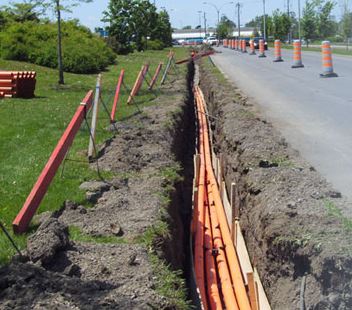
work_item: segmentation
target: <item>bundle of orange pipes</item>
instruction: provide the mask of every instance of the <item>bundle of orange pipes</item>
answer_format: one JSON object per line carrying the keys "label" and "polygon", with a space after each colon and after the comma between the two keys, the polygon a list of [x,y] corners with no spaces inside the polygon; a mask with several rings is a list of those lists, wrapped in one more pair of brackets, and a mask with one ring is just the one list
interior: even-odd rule
{"label": "bundle of orange pipes", "polygon": [[30,98],[34,97],[34,93],[36,84],[36,72],[30,71],[25,71],[21,72],[15,71],[0,71],[0,97],[10,98],[14,97],[25,98]]}
{"label": "bundle of orange pipes", "polygon": [[219,188],[213,171],[209,136],[204,97],[199,87],[197,85],[194,89],[197,112],[199,133],[198,142],[198,150],[200,161],[198,177],[196,181],[197,190],[193,220],[194,239],[194,267],[197,284],[202,305],[204,309],[242,309],[251,310],[251,305],[247,293],[238,258],[230,233],[223,204],[221,198]]}

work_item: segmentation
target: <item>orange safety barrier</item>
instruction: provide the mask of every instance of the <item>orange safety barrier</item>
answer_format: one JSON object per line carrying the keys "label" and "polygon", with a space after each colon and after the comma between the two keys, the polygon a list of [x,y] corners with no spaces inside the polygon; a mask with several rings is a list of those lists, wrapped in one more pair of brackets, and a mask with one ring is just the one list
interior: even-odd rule
{"label": "orange safety barrier", "polygon": [[143,65],[138,75],[127,101],[127,104],[130,104],[135,96],[137,95],[142,85],[149,68],[149,65],[145,64],[147,65]]}
{"label": "orange safety barrier", "polygon": [[246,40],[242,40],[242,53],[247,53],[247,51]]}
{"label": "orange safety barrier", "polygon": [[164,63],[160,62],[156,69],[154,76],[153,76],[148,89],[151,90],[153,90],[153,88],[155,85],[157,81],[162,68],[163,64]]}
{"label": "orange safety barrier", "polygon": [[123,83],[124,77],[124,72],[126,72],[122,69],[120,73],[119,79],[116,88],[115,95],[112,109],[110,119],[111,123],[115,122],[115,117],[117,106],[119,99],[121,88],[121,87]]}
{"label": "orange safety barrier", "polygon": [[332,57],[331,46],[329,41],[323,41],[322,44],[322,59],[323,73],[319,75],[321,76],[319,77],[337,77],[338,75],[334,72],[333,68]]}
{"label": "orange safety barrier", "polygon": [[[199,253],[198,251],[204,252],[204,248],[200,248],[199,245],[203,241],[206,253],[205,258],[207,267],[211,265],[208,261],[207,250],[209,237],[207,217],[206,212],[208,205],[213,244],[214,267],[216,266],[219,279],[221,285],[218,287],[222,301],[227,309],[242,309],[249,310],[251,309],[237,255],[232,240],[218,186],[213,169],[210,146],[208,127],[206,116],[204,97],[199,87],[195,86],[195,103],[197,107],[197,111],[199,126],[199,152],[201,159],[200,177],[198,184],[198,200],[197,213],[194,217],[198,224],[196,229],[195,240],[198,246],[194,248],[197,284],[201,284],[199,288],[202,301],[205,308],[208,306],[207,301],[209,298],[209,305],[210,309],[218,309],[216,305],[218,301],[216,290],[210,290],[211,284],[214,280],[214,272],[206,268],[206,277],[204,277],[204,270],[199,270],[202,265],[204,269],[204,263],[199,262],[200,258],[204,259],[204,253]],[[208,296],[204,297],[204,284],[199,282],[202,280],[209,279],[207,285]],[[208,204],[204,202],[204,195],[208,196]],[[205,170],[205,179],[203,176],[204,172]],[[206,235],[203,239],[202,234]]]}
{"label": "orange safety barrier", "polygon": [[250,51],[249,55],[256,55],[255,50],[254,44],[254,40],[252,38],[249,42],[250,46]]}
{"label": "orange safety barrier", "polygon": [[292,64],[291,68],[300,68],[304,67],[303,62],[302,64],[301,49],[301,41],[299,40],[294,40],[293,45],[293,66]]}
{"label": "orange safety barrier", "polygon": [[261,58],[265,58],[266,57],[265,52],[265,48],[264,41],[265,40],[261,39],[259,41],[259,56],[257,57]]}
{"label": "orange safety barrier", "polygon": [[236,40],[238,39],[234,40],[234,49],[237,50],[238,50],[238,40]]}
{"label": "orange safety barrier", "polygon": [[34,97],[34,93],[36,84],[36,72],[28,71],[21,72],[13,71],[0,71],[0,92],[3,93],[3,97],[11,98],[12,97],[26,98],[30,98]]}
{"label": "orange safety barrier", "polygon": [[72,145],[74,139],[92,104],[93,95],[93,91],[89,91],[79,106],[54,150],[32,189],[23,206],[13,222],[13,229],[15,233],[24,233],[27,229],[30,222],[46,193],[60,165],[64,159],[70,146]]}
{"label": "orange safety barrier", "polygon": [[275,40],[274,43],[274,50],[275,60],[274,58],[273,62],[282,62],[283,60],[281,54],[281,41],[279,40]]}

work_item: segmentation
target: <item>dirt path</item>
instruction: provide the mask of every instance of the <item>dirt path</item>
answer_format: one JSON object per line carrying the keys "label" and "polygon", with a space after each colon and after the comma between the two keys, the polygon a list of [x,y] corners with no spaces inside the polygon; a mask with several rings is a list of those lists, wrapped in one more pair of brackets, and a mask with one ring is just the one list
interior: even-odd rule
{"label": "dirt path", "polygon": [[225,158],[227,189],[232,182],[236,182],[241,199],[241,224],[252,260],[258,269],[273,309],[352,309],[352,303],[352,221],[344,217],[340,211],[346,202],[315,170],[311,165],[301,158],[259,113],[256,104],[248,100],[236,86],[227,81],[214,69],[204,62],[202,66],[201,87],[206,94],[212,119],[217,151],[223,153]]}
{"label": "dirt path", "polygon": [[117,135],[105,149],[98,163],[101,169],[114,173],[115,178],[105,181],[98,180],[83,183],[80,188],[86,191],[86,197],[94,206],[89,208],[67,201],[61,210],[53,214],[44,214],[38,218],[40,226],[35,234],[28,239],[27,257],[21,260],[17,258],[9,265],[0,269],[0,309],[186,309],[188,304],[182,272],[185,266],[184,226],[188,227],[190,213],[192,176],[187,174],[188,158],[192,163],[193,142],[193,120],[188,118],[193,116],[193,102],[188,106],[188,86],[184,72],[162,89],[159,97],[139,114],[117,125]]}

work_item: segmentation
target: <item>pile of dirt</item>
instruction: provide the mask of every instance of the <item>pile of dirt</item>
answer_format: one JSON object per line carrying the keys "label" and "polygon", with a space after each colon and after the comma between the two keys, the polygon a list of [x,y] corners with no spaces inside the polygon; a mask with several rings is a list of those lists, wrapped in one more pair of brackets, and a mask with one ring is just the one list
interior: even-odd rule
{"label": "pile of dirt", "polygon": [[352,221],[344,216],[342,210],[350,204],[324,180],[316,170],[292,149],[268,121],[262,118],[255,103],[250,101],[236,86],[224,80],[209,66],[201,64],[201,87],[207,99],[217,152],[224,154],[225,164],[225,176],[228,189],[232,182],[236,182],[241,204],[241,225],[253,263],[258,269],[273,309],[352,309]]}
{"label": "pile of dirt", "polygon": [[[174,309],[178,301],[173,300],[174,296],[163,296],[158,289],[165,279],[157,278],[155,262],[151,262],[151,253],[172,266],[173,270],[183,270],[185,266],[185,245],[184,226],[188,228],[191,204],[192,175],[188,175],[187,166],[192,160],[192,154],[186,150],[193,150],[194,127],[188,134],[189,124],[194,124],[193,102],[189,103],[189,86],[184,74],[180,75],[160,90],[160,96],[149,106],[126,121],[116,124],[117,132],[115,138],[107,145],[98,161],[99,168],[113,173],[115,177],[110,180],[99,180],[83,183],[79,189],[86,191],[86,199],[95,206],[87,208],[74,202],[66,201],[62,209],[57,212],[43,214],[37,217],[40,226],[34,235],[29,238],[26,257],[14,260],[7,266],[0,269],[0,309]],[[165,227],[162,223],[169,227],[167,231],[161,231],[158,239],[148,240],[152,236],[159,234],[155,230]],[[92,163],[92,169],[96,169],[96,163]],[[70,235],[71,230],[79,236]],[[175,290],[185,289],[176,286]],[[188,304],[184,299],[181,303]]]}

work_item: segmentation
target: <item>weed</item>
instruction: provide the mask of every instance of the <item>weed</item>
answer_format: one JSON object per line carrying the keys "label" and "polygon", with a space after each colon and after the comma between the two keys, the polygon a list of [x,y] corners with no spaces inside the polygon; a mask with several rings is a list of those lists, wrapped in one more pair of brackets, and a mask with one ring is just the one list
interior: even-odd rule
{"label": "weed", "polygon": [[127,240],[121,237],[113,236],[93,236],[88,234],[84,234],[78,227],[74,226],[70,226],[69,229],[69,235],[71,240],[76,241],[91,243],[113,244],[124,244],[128,243]]}
{"label": "weed", "polygon": [[294,167],[294,163],[286,157],[282,157],[278,156],[271,159],[271,163],[277,164],[279,167],[283,167],[290,168]]}
{"label": "weed", "polygon": [[346,229],[348,231],[352,231],[352,220],[347,218],[342,214],[341,210],[337,208],[334,204],[334,203],[329,200],[326,199],[324,202],[324,206],[330,216],[331,216],[338,219],[342,224],[345,230]]}

